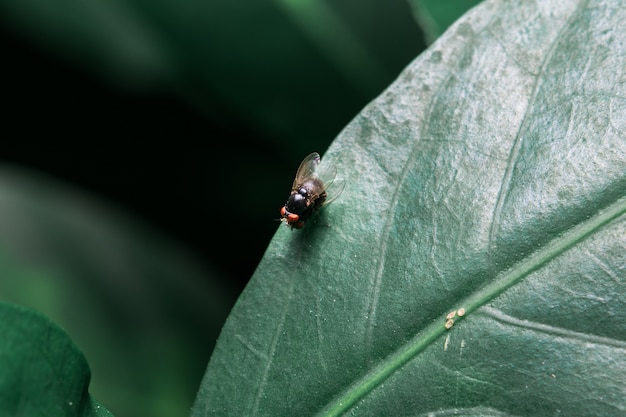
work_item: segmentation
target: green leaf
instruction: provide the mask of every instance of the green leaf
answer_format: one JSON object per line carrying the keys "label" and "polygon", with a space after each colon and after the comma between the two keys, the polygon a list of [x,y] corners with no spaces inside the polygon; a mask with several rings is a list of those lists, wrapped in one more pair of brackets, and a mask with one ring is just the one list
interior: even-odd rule
{"label": "green leaf", "polygon": [[43,316],[30,310],[10,304],[0,303],[0,370],[0,414],[4,416],[54,417],[61,416],[105,417],[112,415],[94,400],[88,393],[90,371],[85,358],[63,330]]}
{"label": "green leaf", "polygon": [[322,165],[335,165],[347,184],[343,194],[300,232],[280,227],[255,274],[224,326],[193,408],[192,416],[328,416],[485,415],[552,416],[618,415],[626,412],[623,382],[626,376],[626,82],[626,33],[621,28],[626,12],[619,1],[572,1],[532,2],[489,1],[468,12],[342,132],[322,160]]}
{"label": "green leaf", "polygon": [[[46,175],[12,165],[0,165],[0,299],[41,311],[64,328],[85,354],[93,374],[91,392],[117,416],[149,415],[153,417],[187,416],[212,345],[232,304],[233,293],[217,284],[219,275],[202,261],[189,254],[186,249],[108,202]],[[14,321],[8,320],[5,325],[10,326]]]}
{"label": "green leaf", "polygon": [[424,32],[425,39],[429,44],[435,41],[442,34],[461,16],[470,9],[481,2],[483,0],[408,0],[412,8],[415,19]]}

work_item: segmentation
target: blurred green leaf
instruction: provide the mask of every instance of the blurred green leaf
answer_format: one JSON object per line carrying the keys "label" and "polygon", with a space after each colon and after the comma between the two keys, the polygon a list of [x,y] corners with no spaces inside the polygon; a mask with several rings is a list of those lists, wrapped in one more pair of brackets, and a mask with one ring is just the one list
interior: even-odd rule
{"label": "blurred green leaf", "polygon": [[473,7],[482,2],[484,0],[409,0],[413,10],[413,13],[417,22],[424,31],[425,39],[428,44],[432,43],[448,29],[456,20]]}
{"label": "blurred green leaf", "polygon": [[83,191],[41,174],[14,166],[2,165],[0,169],[0,298],[37,309],[62,325],[85,353],[93,372],[92,393],[118,417],[144,415],[159,417],[186,416],[213,343],[232,304],[235,295],[217,285],[218,274],[182,247],[121,211]]}
{"label": "blurred green leaf", "polygon": [[101,2],[84,2],[73,0],[62,0],[52,3],[40,0],[9,0],[0,4],[0,12],[5,21],[21,34],[47,46],[53,47],[74,61],[90,67],[112,80],[129,81],[136,83],[154,82],[173,75],[176,70],[173,51],[169,49],[167,41],[135,7],[132,3],[116,0]]}
{"label": "blurred green leaf", "polygon": [[350,28],[333,9],[330,5],[323,1],[317,0],[276,0],[275,3],[282,8],[300,30],[304,34],[323,52],[325,56],[352,84],[355,89],[366,96],[373,85],[378,85],[388,78],[384,64],[376,59],[374,51],[369,50],[368,46],[354,35]]}
{"label": "blurred green leaf", "polygon": [[100,417],[112,416],[109,412],[92,399],[88,392],[90,372],[84,357],[64,331],[41,315],[24,308],[0,302],[0,370],[0,414],[4,416],[52,417],[63,416]]}
{"label": "blurred green leaf", "polygon": [[626,32],[620,29],[626,13],[619,0],[530,2],[489,1],[467,13],[344,130],[321,161],[334,166],[347,182],[345,192],[302,231],[279,230],[224,326],[194,405],[192,416],[329,416],[482,415],[553,416],[617,415],[626,412],[623,381],[626,374],[626,250]]}
{"label": "blurred green leaf", "polygon": [[325,143],[347,122],[345,108],[350,109],[350,117],[394,79],[399,70],[420,51],[419,30],[410,17],[410,10],[404,1],[349,0],[339,3],[323,0],[257,2],[253,1],[138,0],[124,1],[116,0],[88,2],[68,0],[52,3],[46,0],[8,0],[0,3],[0,18],[16,31],[119,84],[135,88],[155,87],[178,93],[213,116],[228,121],[225,114],[271,138],[283,138],[296,153],[310,152],[310,145],[324,139]]}

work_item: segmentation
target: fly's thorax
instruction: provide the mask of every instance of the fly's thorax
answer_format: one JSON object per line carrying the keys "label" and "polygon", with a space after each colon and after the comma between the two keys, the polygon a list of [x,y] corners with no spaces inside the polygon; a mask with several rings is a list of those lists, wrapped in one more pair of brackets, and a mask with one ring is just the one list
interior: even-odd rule
{"label": "fly's thorax", "polygon": [[324,184],[321,179],[316,176],[307,179],[301,184],[298,190],[299,193],[305,195],[309,199],[313,199],[317,198],[322,195],[325,191]]}
{"label": "fly's thorax", "polygon": [[306,193],[301,193],[300,190],[294,190],[286,202],[285,206],[288,212],[296,214],[300,214],[307,209],[309,203],[307,198]]}
{"label": "fly's thorax", "polygon": [[326,194],[323,183],[317,176],[304,181],[297,189],[293,190],[285,206],[288,212],[301,215],[307,212],[309,209],[314,210],[320,207],[326,198]]}

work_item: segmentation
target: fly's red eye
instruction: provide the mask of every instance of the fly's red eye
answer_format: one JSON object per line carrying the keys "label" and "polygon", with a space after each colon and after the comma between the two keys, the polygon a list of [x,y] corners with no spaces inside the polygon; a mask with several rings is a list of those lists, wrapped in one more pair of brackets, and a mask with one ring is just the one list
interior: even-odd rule
{"label": "fly's red eye", "polygon": [[281,217],[286,218],[288,224],[291,224],[299,221],[300,217],[298,214],[291,213],[287,211],[285,207],[282,207],[280,211]]}

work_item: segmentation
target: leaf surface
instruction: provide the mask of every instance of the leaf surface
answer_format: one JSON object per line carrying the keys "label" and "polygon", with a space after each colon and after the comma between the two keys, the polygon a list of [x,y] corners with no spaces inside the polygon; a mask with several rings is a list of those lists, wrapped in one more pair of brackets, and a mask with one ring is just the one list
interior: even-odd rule
{"label": "leaf surface", "polygon": [[488,1],[469,12],[403,72],[396,82],[347,126],[322,159],[322,164],[334,164],[347,184],[342,196],[299,233],[280,228],[222,331],[192,412],[192,416],[354,416],[489,415],[493,416],[616,415],[626,412],[626,326],[626,66],[626,34],[619,28],[626,18],[626,9],[617,1],[569,1],[529,2]]}
{"label": "leaf surface", "polygon": [[6,303],[0,303],[0,370],[0,414],[4,416],[55,417],[59,416],[110,417],[110,413],[91,398],[88,392],[90,373],[86,360],[64,331],[41,315],[30,310]]}

